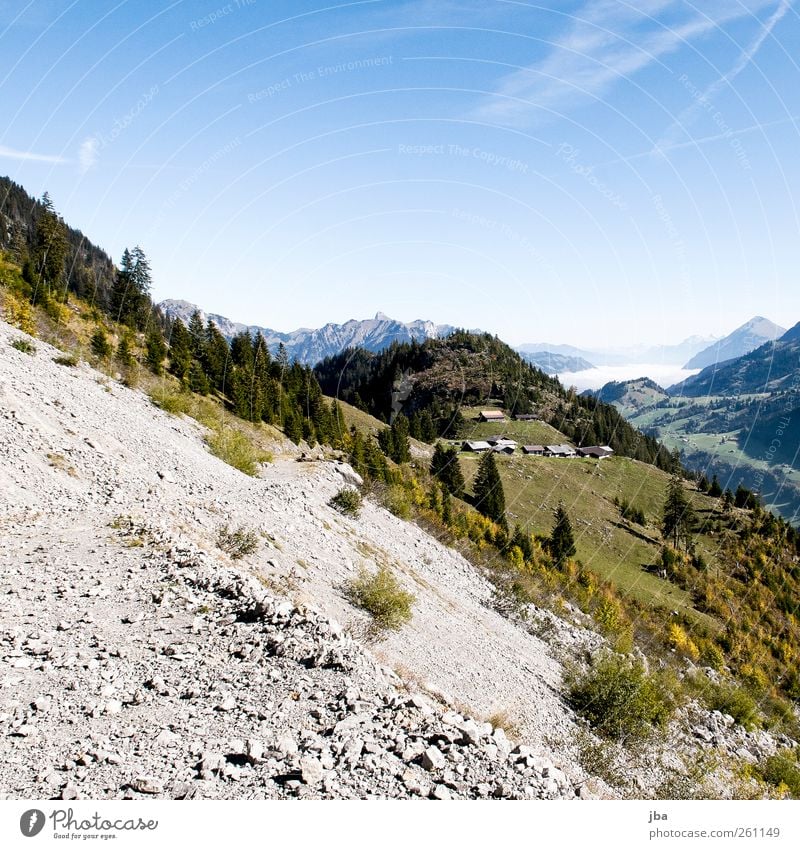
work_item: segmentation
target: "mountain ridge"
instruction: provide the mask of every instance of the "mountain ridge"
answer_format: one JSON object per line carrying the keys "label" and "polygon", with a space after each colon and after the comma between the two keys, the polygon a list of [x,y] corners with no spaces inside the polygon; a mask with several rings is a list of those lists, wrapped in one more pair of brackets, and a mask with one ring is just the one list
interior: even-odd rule
{"label": "mountain ridge", "polygon": [[755,316],[727,335],[696,354],[684,365],[685,369],[701,369],[728,361],[744,355],[766,343],[777,339],[786,333],[786,329],[761,316]]}
{"label": "mountain ridge", "polygon": [[351,319],[341,324],[330,322],[319,328],[301,328],[288,332],[279,331],[259,325],[236,322],[222,315],[205,311],[197,305],[185,300],[165,299],[157,305],[170,318],[180,318],[185,325],[196,309],[205,323],[210,318],[228,340],[244,331],[263,336],[273,354],[282,343],[291,359],[297,359],[301,364],[313,365],[327,357],[335,355],[348,348],[362,347],[373,352],[378,352],[395,342],[406,342],[445,337],[457,329],[453,326],[420,319],[409,322],[404,322],[394,319],[379,311],[372,319]]}

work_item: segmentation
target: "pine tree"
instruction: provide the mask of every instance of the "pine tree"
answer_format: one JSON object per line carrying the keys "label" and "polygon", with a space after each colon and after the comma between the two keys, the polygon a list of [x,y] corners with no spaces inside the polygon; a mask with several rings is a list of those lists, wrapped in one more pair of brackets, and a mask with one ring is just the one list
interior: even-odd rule
{"label": "pine tree", "polygon": [[124,367],[130,367],[133,363],[133,356],[131,348],[131,338],[127,332],[123,332],[117,345],[116,356],[117,361]]}
{"label": "pine tree", "polygon": [[180,319],[176,318],[173,322],[169,342],[170,371],[181,380],[185,379],[188,375],[192,360],[191,345],[191,338],[184,324]]}
{"label": "pine tree", "polygon": [[391,427],[393,447],[391,457],[397,464],[409,462],[411,458],[409,436],[409,419],[401,413],[395,417]]}
{"label": "pine tree", "polygon": [[162,336],[157,327],[152,326],[148,332],[146,340],[146,361],[149,368],[155,374],[160,376],[163,372],[163,362],[167,352],[166,346]]}
{"label": "pine tree", "polygon": [[441,442],[437,442],[434,451],[430,468],[430,473],[439,479],[445,489],[452,495],[458,498],[463,498],[464,494],[465,483],[458,456],[458,450],[454,447],[445,447]]}
{"label": "pine tree", "polygon": [[207,395],[210,389],[208,380],[202,367],[196,359],[192,359],[188,374],[188,385],[190,390],[203,395]]}
{"label": "pine tree", "polygon": [[505,517],[505,497],[502,483],[493,452],[486,452],[481,459],[473,485],[475,507],[483,515],[499,524],[503,528],[507,529],[507,523]]}
{"label": "pine tree", "polygon": [[561,568],[567,560],[575,555],[577,550],[575,544],[573,532],[570,520],[563,502],[559,502],[554,514],[554,525],[548,541],[548,550],[555,565]]}
{"label": "pine tree", "polygon": [[65,224],[56,211],[49,194],[45,192],[41,200],[43,209],[38,219],[34,239],[33,257],[35,281],[34,301],[37,295],[46,299],[60,286],[63,277],[65,262],[69,248]]}
{"label": "pine tree", "polygon": [[722,489],[716,474],[714,474],[708,490],[708,494],[713,497],[720,497],[722,494]]}
{"label": "pine tree", "polygon": [[112,347],[103,328],[98,326],[92,335],[90,344],[93,353],[100,358],[106,358],[110,356],[112,352]]}
{"label": "pine tree", "polygon": [[678,474],[673,474],[668,485],[666,498],[662,514],[662,533],[665,539],[670,540],[676,549],[682,540],[688,544],[691,532],[695,524],[695,517],[694,510],[685,492],[681,478]]}

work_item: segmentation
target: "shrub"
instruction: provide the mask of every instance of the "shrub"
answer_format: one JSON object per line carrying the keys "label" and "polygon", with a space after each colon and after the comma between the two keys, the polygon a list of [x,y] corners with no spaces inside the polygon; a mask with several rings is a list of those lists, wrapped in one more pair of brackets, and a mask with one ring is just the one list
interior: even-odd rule
{"label": "shrub", "polygon": [[11,292],[7,292],[5,296],[5,318],[8,323],[29,334],[34,334],[36,329],[36,325],[30,303],[25,299],[17,296]]}
{"label": "shrub", "polygon": [[13,348],[21,352],[33,355],[37,350],[35,345],[31,342],[25,339],[19,338],[21,339],[16,339],[10,343]]}
{"label": "shrub", "polygon": [[351,601],[371,614],[375,627],[380,630],[397,630],[412,618],[411,607],[415,600],[413,594],[404,591],[388,567],[382,565],[376,573],[371,575],[364,570],[350,585],[348,594]]}
{"label": "shrub", "polygon": [[63,355],[53,358],[53,362],[59,365],[70,367],[77,367],[79,360],[75,355],[70,354],[68,355]]}
{"label": "shrub", "polygon": [[735,721],[750,731],[759,724],[759,713],[757,703],[745,688],[728,684],[710,684],[704,693],[704,699],[709,709],[728,714],[733,717]]}
{"label": "shrub", "polygon": [[385,492],[383,502],[386,509],[399,518],[408,520],[411,515],[411,505],[408,494],[401,485],[391,485]]}
{"label": "shrub", "polygon": [[356,518],[359,517],[362,500],[360,493],[356,489],[348,488],[343,488],[329,500],[328,504],[342,514]]}
{"label": "shrub", "polygon": [[217,544],[219,548],[228,554],[233,559],[239,559],[254,553],[258,547],[258,535],[255,531],[247,529],[243,526],[233,530],[226,525],[218,531]]}
{"label": "shrub", "polygon": [[781,751],[767,758],[758,769],[764,781],[778,788],[789,792],[794,799],[800,799],[800,766],[795,755],[787,751]]}
{"label": "shrub", "polygon": [[97,327],[92,336],[90,342],[92,351],[98,358],[106,358],[110,356],[112,352],[112,347],[105,332],[101,327]]}
{"label": "shrub", "polygon": [[673,709],[673,699],[665,683],[658,677],[647,673],[642,663],[619,655],[609,654],[601,659],[580,678],[572,682],[569,694],[570,705],[581,715],[601,734],[612,739],[627,741],[644,738],[655,726],[664,726]]}
{"label": "shrub", "polygon": [[173,415],[188,414],[191,406],[191,397],[188,393],[178,391],[170,387],[165,386],[158,389],[151,394],[151,399],[154,404],[165,411]]}
{"label": "shrub", "polygon": [[215,431],[206,441],[212,454],[245,474],[252,476],[257,475],[259,463],[265,458],[257,454],[250,440],[240,431],[228,429]]}

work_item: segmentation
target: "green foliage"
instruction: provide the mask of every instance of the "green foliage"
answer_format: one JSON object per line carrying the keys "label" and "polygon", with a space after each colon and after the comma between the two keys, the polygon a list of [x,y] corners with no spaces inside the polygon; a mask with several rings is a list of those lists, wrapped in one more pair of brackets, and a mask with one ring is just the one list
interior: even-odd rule
{"label": "green foliage", "polygon": [[505,516],[505,497],[502,483],[493,452],[486,452],[481,459],[473,485],[473,491],[474,505],[479,512],[507,530],[507,524]]}
{"label": "green foliage", "polygon": [[662,533],[665,539],[671,541],[674,547],[678,548],[682,542],[688,547],[696,521],[694,510],[684,490],[682,479],[678,474],[674,474],[669,483],[662,515]]}
{"label": "green foliage", "polygon": [[364,571],[349,585],[348,594],[353,604],[369,612],[372,616],[375,627],[379,630],[397,630],[412,619],[412,606],[415,600],[413,594],[404,591],[388,567],[383,565],[372,575]]}
{"label": "green foliage", "polygon": [[163,372],[163,362],[167,353],[167,349],[160,330],[156,327],[152,326],[147,333],[145,346],[146,352],[146,362],[148,367],[155,375],[160,376]]}
{"label": "green foliage", "polygon": [[788,791],[793,799],[800,799],[800,768],[795,752],[783,750],[769,757],[759,766],[758,770],[763,780],[781,790]]}
{"label": "green foliage", "polygon": [[758,706],[754,698],[744,687],[731,683],[710,683],[703,693],[703,699],[710,710],[717,710],[733,717],[736,722],[748,730],[756,728],[760,723],[760,716]]}
{"label": "green foliage", "polygon": [[226,525],[219,530],[217,537],[217,544],[220,549],[225,552],[233,559],[240,559],[256,552],[258,548],[258,534],[253,530],[248,529],[243,526],[233,530]]}
{"label": "green foliage", "polygon": [[411,458],[409,436],[409,420],[402,414],[398,414],[394,419],[391,426],[379,432],[378,437],[379,444],[383,452],[397,464],[409,462]]}
{"label": "green foliage", "polygon": [[577,550],[575,544],[571,523],[563,502],[559,502],[554,514],[554,525],[547,544],[548,550],[556,566],[562,568],[567,560],[575,555]]}
{"label": "green foliage", "polygon": [[207,443],[211,452],[229,465],[250,476],[257,476],[260,464],[265,458],[256,452],[251,442],[245,434],[232,428],[224,428],[214,431],[207,439]]}
{"label": "green foliage", "polygon": [[436,442],[430,468],[430,474],[437,478],[451,495],[463,500],[464,495],[465,483],[459,460],[459,452],[455,446],[446,447],[440,442]]}
{"label": "green foliage", "polygon": [[112,348],[107,336],[102,327],[97,327],[92,335],[90,343],[92,352],[97,356],[101,358],[106,358],[110,356],[112,352]]}
{"label": "green foliage", "polygon": [[74,355],[70,354],[66,355],[60,355],[54,358],[53,357],[53,362],[59,365],[70,367],[76,367],[79,362],[78,358]]}
{"label": "green foliage", "polygon": [[10,343],[11,347],[21,352],[32,355],[36,353],[36,345],[26,339],[19,338],[14,340]]}
{"label": "green foliage", "polygon": [[329,500],[328,504],[339,512],[350,517],[357,518],[360,514],[362,499],[360,493],[356,489],[345,487],[340,490]]}
{"label": "green foliage", "polygon": [[621,517],[626,520],[633,522],[642,526],[646,525],[646,518],[643,510],[634,506],[626,499],[619,500],[618,498],[615,498],[615,503],[619,508]]}
{"label": "green foliage", "polygon": [[666,683],[657,676],[648,674],[641,662],[620,655],[608,654],[595,663],[584,675],[571,683],[569,697],[572,707],[591,724],[594,729],[606,737],[627,742],[639,740],[648,735],[654,727],[661,727],[665,725],[674,707],[674,699]]}

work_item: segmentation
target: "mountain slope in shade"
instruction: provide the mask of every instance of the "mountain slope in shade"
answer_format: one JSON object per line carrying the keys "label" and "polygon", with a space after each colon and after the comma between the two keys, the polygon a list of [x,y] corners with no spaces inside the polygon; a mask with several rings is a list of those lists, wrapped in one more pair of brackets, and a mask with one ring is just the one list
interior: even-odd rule
{"label": "mountain slope in shade", "polygon": [[667,389],[669,394],[696,397],[707,395],[733,396],[756,393],[769,393],[787,390],[797,393],[798,367],[800,360],[800,322],[775,341],[770,341],[740,357],[707,367],[698,374]]}
{"label": "mountain slope in shade", "polygon": [[591,362],[579,356],[572,356],[546,351],[538,351],[534,352],[520,351],[521,358],[536,366],[546,373],[552,375],[568,372],[582,371],[595,368]]}
{"label": "mountain slope in shade", "polygon": [[754,350],[767,342],[771,342],[782,336],[787,331],[764,317],[756,316],[722,339],[715,342],[711,345],[698,353],[685,364],[686,369],[704,368],[742,356]]}
{"label": "mountain slope in shade", "polygon": [[456,328],[449,325],[438,325],[430,321],[418,320],[406,323],[390,318],[379,311],[373,319],[351,320],[342,324],[329,323],[318,329],[302,328],[287,333],[255,325],[246,325],[217,314],[206,313],[196,305],[182,300],[164,300],[159,306],[164,313],[172,318],[180,318],[186,325],[195,309],[199,311],[203,321],[212,320],[225,337],[229,339],[245,330],[262,335],[273,353],[282,342],[291,358],[312,366],[326,357],[335,355],[348,348],[361,347],[374,352],[382,351],[394,342],[422,341],[426,339],[443,337],[451,334]]}
{"label": "mountain slope in shade", "polygon": [[622,381],[614,381],[607,383],[600,389],[594,392],[590,391],[583,394],[593,395],[601,401],[614,405],[621,413],[627,417],[635,415],[640,411],[667,399],[669,396],[665,390],[654,381],[646,377]]}

